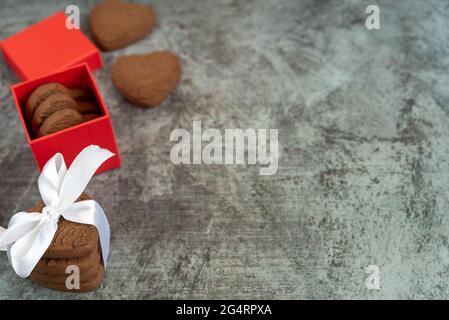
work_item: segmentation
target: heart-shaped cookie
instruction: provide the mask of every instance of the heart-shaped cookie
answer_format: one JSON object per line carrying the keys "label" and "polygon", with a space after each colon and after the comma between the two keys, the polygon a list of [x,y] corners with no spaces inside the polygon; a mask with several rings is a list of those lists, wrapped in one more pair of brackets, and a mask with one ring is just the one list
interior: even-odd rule
{"label": "heart-shaped cookie", "polygon": [[39,129],[37,133],[37,138],[74,126],[83,122],[83,118],[81,114],[77,111],[73,109],[67,108],[55,112],[44,121],[42,125]]}
{"label": "heart-shaped cookie", "polygon": [[49,83],[42,85],[35,89],[28,99],[24,110],[25,118],[28,122],[31,122],[33,114],[41,102],[42,102],[50,96],[57,93],[64,94],[68,94],[69,90],[61,84],[53,82],[54,83]]}
{"label": "heart-shaped cookie", "polygon": [[89,19],[90,28],[94,39],[97,44],[102,50],[109,51],[124,47],[141,39],[151,32],[155,23],[155,16],[151,7],[146,5],[133,3],[128,3],[116,0],[103,1],[92,9]]}
{"label": "heart-shaped cookie", "polygon": [[39,105],[36,109],[32,118],[31,125],[31,130],[34,135],[36,135],[43,122],[50,116],[55,112],[66,108],[77,109],[77,102],[68,95],[60,93],[55,93],[43,101]]}
{"label": "heart-shaped cookie", "polygon": [[129,101],[139,106],[146,108],[156,106],[162,102],[177,85],[181,77],[182,68],[179,57],[174,54],[166,51],[140,55],[131,55],[122,57],[117,60],[112,67],[112,78],[113,82],[121,94]]}

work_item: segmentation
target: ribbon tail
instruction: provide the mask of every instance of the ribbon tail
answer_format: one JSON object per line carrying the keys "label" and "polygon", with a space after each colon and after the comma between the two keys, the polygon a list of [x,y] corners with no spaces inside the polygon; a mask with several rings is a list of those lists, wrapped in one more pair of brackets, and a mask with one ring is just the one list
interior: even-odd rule
{"label": "ribbon tail", "polygon": [[80,201],[73,204],[68,208],[67,208],[63,214],[63,217],[67,220],[83,224],[88,224],[93,225],[97,228],[99,235],[102,252],[103,263],[106,269],[110,248],[110,227],[106,216],[102,208],[96,201],[92,200],[87,200],[83,201]]}

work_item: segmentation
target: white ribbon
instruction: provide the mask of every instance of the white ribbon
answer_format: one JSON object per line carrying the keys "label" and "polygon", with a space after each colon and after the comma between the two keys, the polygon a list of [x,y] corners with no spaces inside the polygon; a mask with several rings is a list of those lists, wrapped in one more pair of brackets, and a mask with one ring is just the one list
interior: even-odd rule
{"label": "white ribbon", "polygon": [[108,150],[95,145],[90,145],[81,151],[67,170],[62,154],[57,153],[46,163],[38,179],[38,187],[45,206],[41,213],[20,212],[13,215],[9,222],[8,229],[0,228],[0,249],[8,250],[8,257],[13,268],[18,275],[23,278],[28,277],[51,243],[58,227],[58,221],[61,216],[67,220],[79,223],[93,225],[98,229],[102,252],[103,261],[106,268],[109,251],[110,230],[108,221],[100,205],[95,200],[88,200],[75,202],[82,193],[90,180],[102,163],[114,155]]}

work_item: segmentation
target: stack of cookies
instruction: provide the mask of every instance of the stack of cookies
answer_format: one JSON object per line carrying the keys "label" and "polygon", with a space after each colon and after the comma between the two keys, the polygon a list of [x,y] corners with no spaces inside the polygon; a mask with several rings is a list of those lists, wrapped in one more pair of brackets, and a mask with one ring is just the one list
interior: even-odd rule
{"label": "stack of cookies", "polygon": [[37,138],[65,129],[101,116],[101,113],[94,96],[91,90],[83,88],[68,88],[59,83],[54,82],[42,85],[35,89],[29,97],[24,109],[24,117],[29,129],[31,138]]}
{"label": "stack of cookies", "polygon": [[[98,232],[95,226],[68,221],[61,217],[58,223],[58,228],[52,242],[30,275],[30,279],[34,282],[42,286],[53,289],[72,292],[84,292],[93,290],[97,288],[103,279],[104,269]],[[45,204],[41,201],[34,207],[27,212],[41,212]],[[74,269],[79,270],[79,289],[74,287]],[[92,199],[87,194],[83,193],[77,201]]]}

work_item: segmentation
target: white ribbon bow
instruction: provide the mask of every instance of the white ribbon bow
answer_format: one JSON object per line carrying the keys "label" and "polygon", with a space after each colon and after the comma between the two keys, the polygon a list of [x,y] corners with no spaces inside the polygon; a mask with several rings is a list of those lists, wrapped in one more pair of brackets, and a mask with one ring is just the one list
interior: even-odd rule
{"label": "white ribbon bow", "polygon": [[39,177],[38,182],[39,191],[45,205],[41,213],[20,212],[13,215],[7,229],[0,228],[0,249],[8,251],[8,257],[13,268],[20,277],[25,278],[30,274],[51,243],[58,227],[58,221],[61,216],[70,221],[78,223],[94,225],[98,229],[102,252],[103,263],[106,268],[109,251],[110,230],[108,221],[100,205],[95,200],[88,200],[75,202],[82,193],[90,180],[102,163],[114,155],[108,150],[95,145],[90,145],[81,151],[67,170],[62,154],[57,153],[46,163]]}

